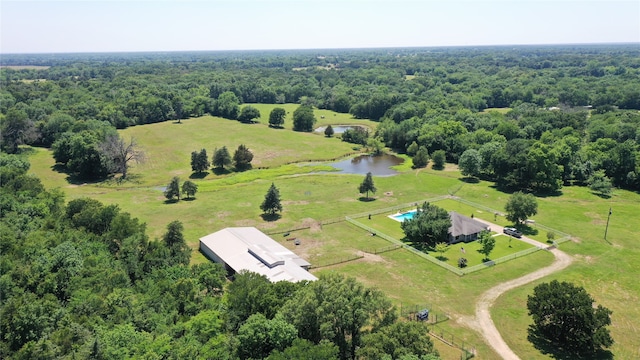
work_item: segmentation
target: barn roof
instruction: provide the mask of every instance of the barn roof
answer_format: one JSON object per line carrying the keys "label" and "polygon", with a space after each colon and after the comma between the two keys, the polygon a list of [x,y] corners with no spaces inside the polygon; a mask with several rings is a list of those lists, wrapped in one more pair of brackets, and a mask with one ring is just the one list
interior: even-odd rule
{"label": "barn roof", "polygon": [[200,247],[205,246],[235,271],[247,270],[264,275],[272,282],[285,281],[296,282],[304,280],[314,281],[318,279],[303,268],[310,266],[308,262],[254,227],[234,227],[224,229],[200,238]]}

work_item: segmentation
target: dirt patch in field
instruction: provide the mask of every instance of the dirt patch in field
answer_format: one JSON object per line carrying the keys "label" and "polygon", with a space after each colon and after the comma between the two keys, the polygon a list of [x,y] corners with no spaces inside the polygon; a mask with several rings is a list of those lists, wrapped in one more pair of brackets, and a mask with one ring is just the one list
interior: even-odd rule
{"label": "dirt patch in field", "polygon": [[606,222],[606,220],[602,218],[602,217],[600,214],[592,212],[588,212],[584,214],[591,219],[591,223],[595,225],[600,226],[604,225]]}
{"label": "dirt patch in field", "polygon": [[387,261],[379,255],[364,252],[360,252],[360,254],[364,256],[360,261],[362,261],[370,263],[386,263]]}
{"label": "dirt patch in field", "polygon": [[574,255],[575,258],[581,261],[583,261],[588,264],[591,264],[595,262],[594,257],[590,256],[581,255],[577,254],[579,255]]}
{"label": "dirt patch in field", "polygon": [[454,171],[458,171],[459,170],[458,165],[455,164],[451,164],[447,163],[444,168],[443,171],[448,172]]}
{"label": "dirt patch in field", "polygon": [[221,211],[216,213],[216,218],[221,219],[223,219],[229,216],[231,213],[227,211]]}
{"label": "dirt patch in field", "polygon": [[282,204],[285,205],[308,205],[309,203],[309,201],[282,201]]}
{"label": "dirt patch in field", "polygon": [[291,250],[300,257],[309,261],[309,259],[317,255],[317,250],[321,245],[321,241],[314,239],[307,238],[301,237],[303,238],[296,238],[300,241],[299,245],[295,245],[294,241],[284,241],[284,246]]}
{"label": "dirt patch in field", "polygon": [[309,228],[311,232],[317,232],[322,230],[322,226],[321,223],[316,220],[312,218],[305,218],[301,220],[301,226]]}
{"label": "dirt patch in field", "polygon": [[257,224],[255,220],[248,219],[245,219],[237,221],[234,224],[239,227],[255,227]]}
{"label": "dirt patch in field", "polygon": [[279,150],[277,151],[268,151],[261,154],[254,159],[253,164],[254,167],[263,166],[267,164],[276,162],[273,160],[284,157],[293,156],[297,154],[297,152],[293,150]]}

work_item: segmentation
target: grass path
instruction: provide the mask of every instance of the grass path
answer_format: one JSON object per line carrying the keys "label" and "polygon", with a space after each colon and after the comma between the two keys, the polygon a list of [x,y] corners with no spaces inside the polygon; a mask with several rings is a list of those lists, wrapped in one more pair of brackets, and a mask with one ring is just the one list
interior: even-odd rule
{"label": "grass path", "polygon": [[502,337],[491,317],[490,310],[496,299],[506,292],[517,287],[524,285],[561,270],[569,266],[573,261],[572,257],[556,248],[550,250],[555,257],[555,261],[551,265],[515,279],[504,282],[493,287],[482,294],[476,304],[476,308],[475,317],[460,317],[456,320],[466,325],[475,330],[483,336],[485,341],[504,359],[509,360],[517,360],[521,359],[511,350]]}

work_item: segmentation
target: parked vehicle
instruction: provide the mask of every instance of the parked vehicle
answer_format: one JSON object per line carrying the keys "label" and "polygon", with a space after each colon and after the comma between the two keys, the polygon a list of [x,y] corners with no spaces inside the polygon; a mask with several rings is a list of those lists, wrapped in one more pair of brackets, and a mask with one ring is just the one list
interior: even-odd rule
{"label": "parked vehicle", "polygon": [[521,238],[522,234],[522,232],[521,232],[516,229],[512,227],[505,227],[503,230],[504,233],[508,235],[513,236],[517,238]]}
{"label": "parked vehicle", "polygon": [[429,311],[428,309],[424,309],[420,311],[416,314],[417,319],[423,321],[428,320],[429,315]]}

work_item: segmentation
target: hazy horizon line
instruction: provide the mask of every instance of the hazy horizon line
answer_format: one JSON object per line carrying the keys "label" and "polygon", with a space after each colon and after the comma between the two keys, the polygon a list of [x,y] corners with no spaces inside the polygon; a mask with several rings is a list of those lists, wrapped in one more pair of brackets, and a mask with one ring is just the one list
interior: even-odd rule
{"label": "hazy horizon line", "polygon": [[555,47],[570,46],[588,46],[611,45],[636,45],[640,46],[640,42],[577,42],[573,43],[541,43],[488,44],[462,45],[443,45],[391,46],[369,47],[354,47],[300,48],[264,48],[242,49],[211,49],[207,50],[203,49],[197,50],[121,50],[99,51],[71,51],[49,52],[9,52],[5,53],[0,51],[0,56],[5,55],[43,55],[102,54],[121,54],[180,53],[193,53],[236,52],[253,52],[262,51],[266,52],[273,51],[316,51],[339,50],[373,50],[396,49],[409,49],[468,48],[481,47],[485,48],[494,47],[542,47],[551,46]]}

